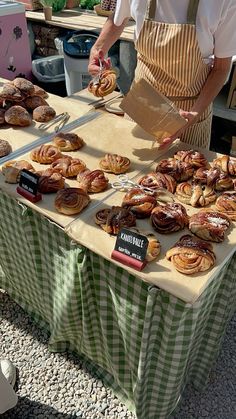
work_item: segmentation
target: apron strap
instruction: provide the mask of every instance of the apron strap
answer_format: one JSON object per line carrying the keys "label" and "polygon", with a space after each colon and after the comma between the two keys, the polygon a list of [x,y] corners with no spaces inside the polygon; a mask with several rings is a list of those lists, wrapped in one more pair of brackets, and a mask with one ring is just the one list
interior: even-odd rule
{"label": "apron strap", "polygon": [[148,0],[148,2],[146,12],[146,17],[144,17],[148,20],[153,20],[155,19],[156,9],[156,0]]}
{"label": "apron strap", "polygon": [[198,9],[199,1],[200,0],[190,0],[189,3],[187,14],[187,23],[190,24],[196,24],[196,18]]}

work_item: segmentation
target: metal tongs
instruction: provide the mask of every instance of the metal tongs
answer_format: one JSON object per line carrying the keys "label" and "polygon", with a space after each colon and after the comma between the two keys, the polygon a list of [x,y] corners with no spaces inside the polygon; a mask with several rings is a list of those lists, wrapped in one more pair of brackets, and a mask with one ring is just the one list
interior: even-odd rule
{"label": "metal tongs", "polygon": [[69,112],[63,112],[55,117],[54,119],[49,121],[50,122],[40,124],[39,127],[40,130],[45,130],[47,129],[56,123],[59,123],[54,127],[54,131],[57,132],[64,127],[64,126],[67,122],[69,120],[70,116],[68,113]]}
{"label": "metal tongs", "polygon": [[119,180],[113,182],[111,185],[113,189],[121,191],[128,191],[134,188],[137,188],[147,194],[156,196],[157,198],[156,199],[161,201],[164,202],[174,202],[174,195],[170,192],[167,190],[163,188],[153,189],[146,187],[143,186],[133,181],[126,175],[119,175],[118,178]]}

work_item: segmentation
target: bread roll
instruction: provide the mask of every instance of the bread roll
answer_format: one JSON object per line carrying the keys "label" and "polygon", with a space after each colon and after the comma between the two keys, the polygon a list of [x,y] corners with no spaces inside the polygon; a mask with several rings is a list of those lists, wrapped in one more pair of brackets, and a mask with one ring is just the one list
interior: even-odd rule
{"label": "bread roll", "polygon": [[1,140],[0,138],[0,157],[6,156],[7,155],[11,153],[12,152],[12,148],[10,144],[5,140]]}
{"label": "bread roll", "polygon": [[52,107],[45,105],[41,106],[39,106],[34,109],[33,112],[33,120],[37,121],[38,122],[47,122],[51,120],[56,116],[56,112],[55,111]]}
{"label": "bread roll", "polygon": [[8,124],[12,125],[25,127],[30,125],[31,123],[31,118],[27,110],[20,106],[15,105],[15,106],[10,107],[5,113],[5,120]]}

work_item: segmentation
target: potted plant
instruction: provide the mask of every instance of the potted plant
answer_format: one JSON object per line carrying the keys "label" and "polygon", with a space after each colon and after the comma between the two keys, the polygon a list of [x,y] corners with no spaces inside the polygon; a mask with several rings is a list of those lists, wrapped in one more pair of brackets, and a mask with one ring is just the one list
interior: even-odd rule
{"label": "potted plant", "polygon": [[45,18],[45,20],[51,20],[52,18],[52,11],[55,12],[62,10],[65,6],[66,2],[66,0],[40,0],[41,5],[42,4],[44,12]]}

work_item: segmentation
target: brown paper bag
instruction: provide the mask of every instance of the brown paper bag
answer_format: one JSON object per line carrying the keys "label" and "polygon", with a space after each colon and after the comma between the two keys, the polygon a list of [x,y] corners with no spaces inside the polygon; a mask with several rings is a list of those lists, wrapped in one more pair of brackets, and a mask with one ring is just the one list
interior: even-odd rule
{"label": "brown paper bag", "polygon": [[164,139],[175,133],[186,124],[186,120],[182,117],[180,115],[178,111],[168,98],[156,90],[147,82],[143,79],[133,83],[130,90],[120,104],[121,109],[141,127],[156,138],[159,143]]}

